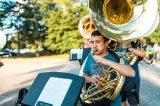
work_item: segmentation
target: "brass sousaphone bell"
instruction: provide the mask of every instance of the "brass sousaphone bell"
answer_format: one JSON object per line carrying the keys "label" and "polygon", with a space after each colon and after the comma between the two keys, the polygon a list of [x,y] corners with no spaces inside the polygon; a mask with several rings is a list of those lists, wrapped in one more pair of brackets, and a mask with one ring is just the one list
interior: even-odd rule
{"label": "brass sousaphone bell", "polygon": [[112,40],[120,42],[127,41],[132,41],[137,39],[140,38],[148,36],[156,29],[159,23],[158,3],[158,1],[156,0],[89,0],[89,4],[90,14],[94,23],[96,27],[103,35]]}
{"label": "brass sousaphone bell", "polygon": [[83,17],[82,17],[80,21],[79,20],[78,29],[82,37],[86,39],[90,39],[91,35],[91,34],[96,28],[93,21],[90,16],[91,15],[87,15]]}
{"label": "brass sousaphone bell", "polygon": [[[157,6],[158,2],[157,0],[89,0],[88,4],[90,10],[90,14],[94,23],[96,27],[103,35],[111,40],[118,42],[132,41],[144,37],[148,36],[157,28],[159,21],[158,4]],[[110,68],[106,71],[103,82],[102,80],[99,85],[92,85],[88,88],[89,89],[81,94],[81,99],[84,101],[89,103],[98,101],[104,98],[107,98],[111,100],[114,100],[119,93],[123,85],[125,77],[119,73],[115,70]],[[114,73],[116,74],[116,78],[112,80],[109,79],[110,75],[110,73]]]}

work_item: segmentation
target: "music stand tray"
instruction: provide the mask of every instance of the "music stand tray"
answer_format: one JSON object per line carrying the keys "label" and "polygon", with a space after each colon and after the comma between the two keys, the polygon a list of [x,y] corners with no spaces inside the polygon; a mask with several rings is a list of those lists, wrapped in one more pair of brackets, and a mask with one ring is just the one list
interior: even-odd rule
{"label": "music stand tray", "polygon": [[22,101],[22,106],[76,106],[79,98],[80,93],[84,83],[84,78],[80,76],[72,74],[59,72],[48,72],[46,73],[42,73],[38,74],[38,75],[33,83],[30,88],[28,92]]}

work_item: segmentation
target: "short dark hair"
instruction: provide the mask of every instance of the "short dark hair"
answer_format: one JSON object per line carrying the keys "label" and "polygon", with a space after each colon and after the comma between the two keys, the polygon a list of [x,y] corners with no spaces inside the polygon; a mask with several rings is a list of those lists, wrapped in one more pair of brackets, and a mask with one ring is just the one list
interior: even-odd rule
{"label": "short dark hair", "polygon": [[95,36],[93,37],[98,36],[103,36],[104,41],[108,41],[109,39],[102,34],[97,30],[96,30],[92,32],[91,36]]}

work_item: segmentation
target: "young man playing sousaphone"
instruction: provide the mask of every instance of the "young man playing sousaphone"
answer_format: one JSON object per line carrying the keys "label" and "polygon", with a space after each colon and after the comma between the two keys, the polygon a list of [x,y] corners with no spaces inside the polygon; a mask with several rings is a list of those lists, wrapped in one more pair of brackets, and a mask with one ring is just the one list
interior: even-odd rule
{"label": "young man playing sousaphone", "polygon": [[[83,72],[82,76],[85,78],[85,82],[88,83],[92,83],[96,85],[101,81],[104,75],[101,69],[102,69],[106,71],[108,67],[110,67],[116,70],[120,73],[124,75],[125,76],[134,77],[135,75],[135,71],[128,65],[121,64],[117,62],[116,58],[106,49],[109,45],[109,39],[104,36],[97,30],[91,34],[91,42],[93,45],[92,50],[94,51],[94,55],[90,54],[88,56],[86,59],[84,64],[83,65],[83,69],[82,67]],[[119,94],[113,101],[109,101],[108,99],[104,98],[103,99],[99,101],[94,102],[89,106],[120,106],[121,104],[121,99]],[[100,68],[100,63],[102,67],[102,68]],[[110,75],[112,76],[110,77],[116,77],[114,76]]]}

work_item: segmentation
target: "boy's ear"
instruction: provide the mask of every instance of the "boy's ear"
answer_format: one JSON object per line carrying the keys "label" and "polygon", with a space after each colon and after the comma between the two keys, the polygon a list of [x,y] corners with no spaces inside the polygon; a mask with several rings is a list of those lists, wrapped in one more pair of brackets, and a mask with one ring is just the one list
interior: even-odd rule
{"label": "boy's ear", "polygon": [[109,41],[104,42],[106,43],[106,47],[107,46],[109,45]]}

